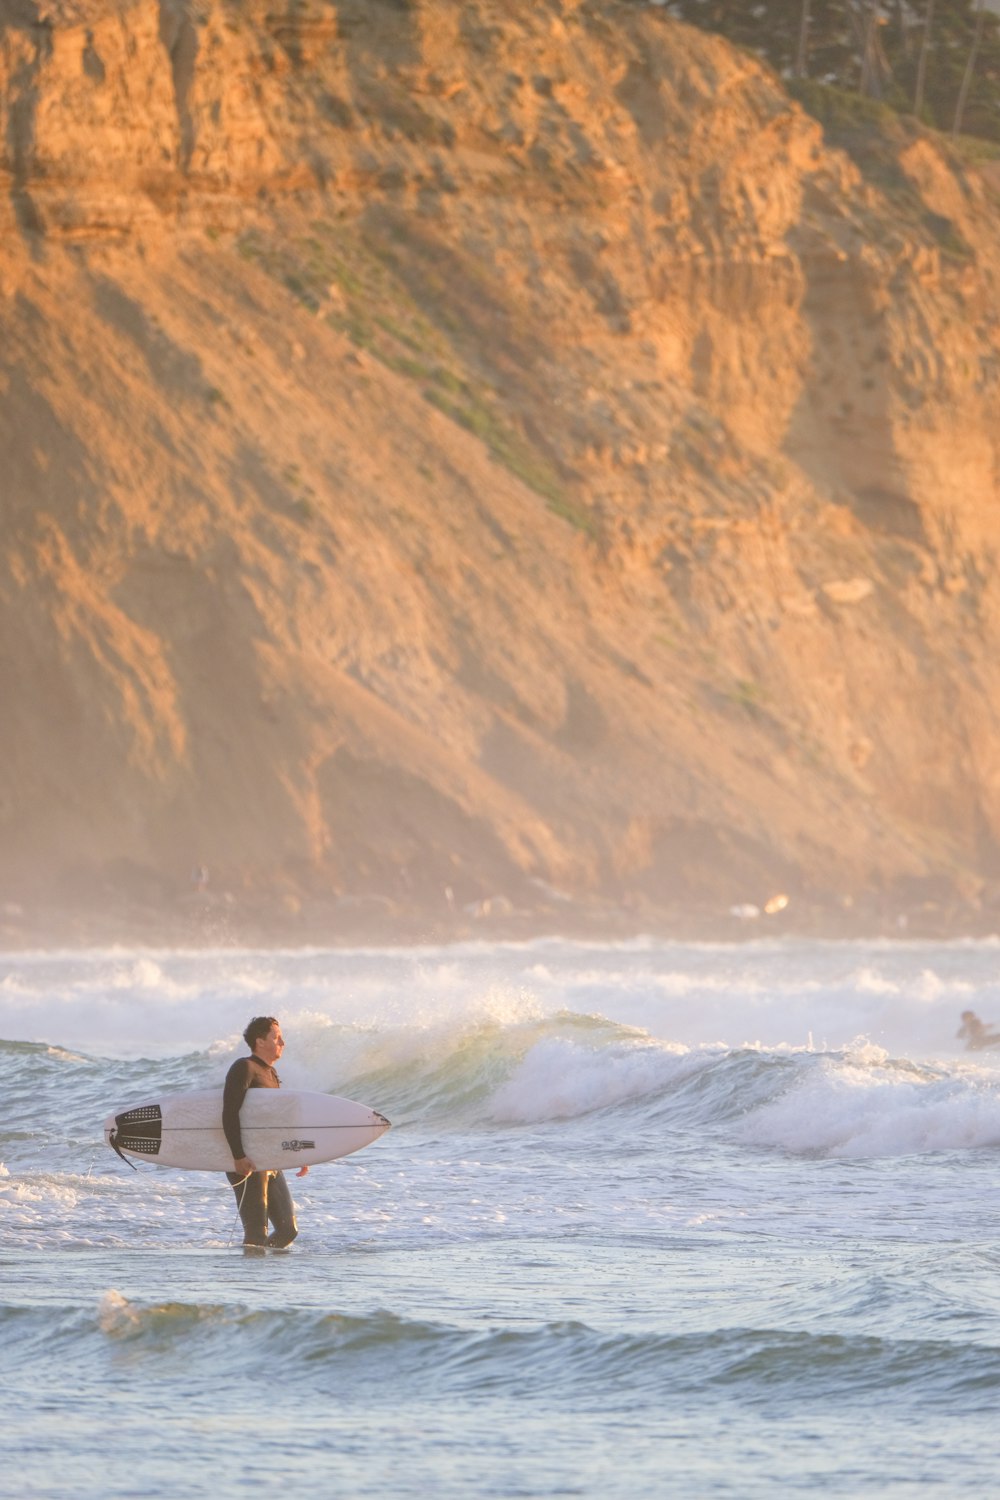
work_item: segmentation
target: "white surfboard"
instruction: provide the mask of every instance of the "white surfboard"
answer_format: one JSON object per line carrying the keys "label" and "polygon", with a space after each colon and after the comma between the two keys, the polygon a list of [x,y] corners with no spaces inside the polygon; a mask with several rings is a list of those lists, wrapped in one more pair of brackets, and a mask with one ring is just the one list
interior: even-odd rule
{"label": "white surfboard", "polygon": [[[332,1095],[283,1089],[249,1088],[240,1112],[241,1133],[245,1151],[258,1170],[275,1170],[316,1164],[343,1157],[372,1143],[390,1127],[390,1122],[381,1114],[359,1103]],[[177,1093],[121,1110],[107,1117],[103,1127],[106,1143],[123,1156],[134,1156],[165,1166],[208,1171],[233,1171],[233,1157],[222,1129],[222,1088]]]}

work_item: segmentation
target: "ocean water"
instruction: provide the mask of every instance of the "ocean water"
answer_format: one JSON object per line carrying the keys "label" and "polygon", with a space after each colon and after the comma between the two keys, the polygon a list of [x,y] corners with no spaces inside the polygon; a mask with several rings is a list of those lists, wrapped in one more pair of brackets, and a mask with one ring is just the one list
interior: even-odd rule
{"label": "ocean water", "polygon": [[[965,1054],[954,1036],[963,1008],[1000,1023],[1000,944],[577,944],[555,941],[387,951],[26,953],[0,956],[0,1408],[2,1497],[240,1497],[278,1486],[285,1494],[363,1497],[910,1495],[986,1495],[1000,1487],[995,1414],[1000,1392],[1000,1053]],[[388,1114],[394,1129],[368,1149],[292,1182],[301,1236],[286,1254],[244,1257],[230,1191],[220,1177],[141,1165],[134,1173],[102,1144],[101,1125],[109,1111],[166,1091],[220,1084],[251,1014],[277,1014],[286,1034],[285,1085],[348,1094]]]}

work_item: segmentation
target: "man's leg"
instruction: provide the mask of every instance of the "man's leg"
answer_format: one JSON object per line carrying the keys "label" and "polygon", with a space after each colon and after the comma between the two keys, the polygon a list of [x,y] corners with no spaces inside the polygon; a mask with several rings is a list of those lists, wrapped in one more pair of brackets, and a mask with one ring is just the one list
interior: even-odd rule
{"label": "man's leg", "polygon": [[293,1203],[283,1172],[277,1171],[271,1174],[267,1190],[266,1205],[267,1216],[275,1228],[267,1241],[274,1248],[282,1248],[291,1244],[298,1234]]}
{"label": "man's leg", "polygon": [[265,1246],[268,1242],[267,1231],[268,1209],[268,1174],[264,1172],[253,1172],[244,1180],[236,1174],[227,1174],[235,1195],[244,1231],[244,1245]]}

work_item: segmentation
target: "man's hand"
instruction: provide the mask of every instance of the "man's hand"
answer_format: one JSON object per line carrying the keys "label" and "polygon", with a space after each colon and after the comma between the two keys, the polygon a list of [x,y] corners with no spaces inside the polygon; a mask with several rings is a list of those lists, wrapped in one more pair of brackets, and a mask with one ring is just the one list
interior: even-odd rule
{"label": "man's hand", "polygon": [[249,1157],[245,1156],[238,1159],[234,1159],[234,1171],[242,1177],[245,1177],[252,1173],[256,1170],[255,1165]]}

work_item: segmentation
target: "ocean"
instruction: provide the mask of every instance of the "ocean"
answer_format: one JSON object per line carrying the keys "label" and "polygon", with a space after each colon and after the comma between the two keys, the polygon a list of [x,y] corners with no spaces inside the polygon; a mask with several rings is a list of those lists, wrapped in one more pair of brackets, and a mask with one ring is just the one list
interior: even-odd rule
{"label": "ocean", "polygon": [[[758,941],[739,946],[646,941],[592,945],[555,940],[398,950],[33,952],[0,955],[0,1400],[4,1413],[0,1497],[28,1497],[243,1497],[263,1491],[344,1497],[532,1497],[985,1495],[1000,1486],[995,1419],[1000,1387],[1000,1052],[965,1053],[955,1035],[963,1009],[1000,1023],[1000,943]],[[301,1234],[289,1253],[244,1257],[231,1191],[219,1176],[122,1163],[101,1140],[106,1114],[163,1092],[221,1084],[249,1017],[276,1014],[286,1037],[283,1084],[355,1097],[390,1116],[394,1129],[360,1153],[291,1179]]]}

